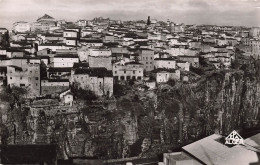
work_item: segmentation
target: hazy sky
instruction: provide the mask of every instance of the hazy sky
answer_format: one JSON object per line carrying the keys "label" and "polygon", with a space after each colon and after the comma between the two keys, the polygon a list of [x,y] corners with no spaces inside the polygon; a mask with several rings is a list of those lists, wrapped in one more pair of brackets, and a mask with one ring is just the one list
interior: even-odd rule
{"label": "hazy sky", "polygon": [[0,0],[0,27],[5,27],[10,28],[15,21],[21,21],[34,22],[39,17],[45,14],[48,14],[56,19],[65,19],[69,21],[75,21],[79,19],[90,19],[101,16],[105,17],[109,17],[113,19],[130,20],[137,20],[142,19],[146,20],[148,15],[159,20],[165,20],[169,19],[174,22],[178,23],[193,24],[208,24],[231,25],[260,26],[260,0]]}

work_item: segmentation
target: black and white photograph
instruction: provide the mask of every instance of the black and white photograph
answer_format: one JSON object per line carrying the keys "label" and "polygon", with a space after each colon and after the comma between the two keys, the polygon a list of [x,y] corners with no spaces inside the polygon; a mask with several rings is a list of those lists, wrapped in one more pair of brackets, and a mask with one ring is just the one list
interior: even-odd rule
{"label": "black and white photograph", "polygon": [[260,165],[260,0],[0,0],[0,165]]}

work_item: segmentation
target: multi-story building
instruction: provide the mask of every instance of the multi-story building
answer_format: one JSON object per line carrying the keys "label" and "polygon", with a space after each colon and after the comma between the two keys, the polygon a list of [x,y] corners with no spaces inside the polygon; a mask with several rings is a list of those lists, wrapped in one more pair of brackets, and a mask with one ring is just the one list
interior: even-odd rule
{"label": "multi-story building", "polygon": [[69,49],[71,48],[63,43],[44,43],[46,44],[42,44],[38,46],[38,51],[46,49],[51,49],[49,50],[55,51],[59,49]]}
{"label": "multi-story building", "polygon": [[105,68],[108,70],[112,70],[112,56],[89,56],[88,60],[89,62],[89,67],[100,68],[104,67]]}
{"label": "multi-story building", "polygon": [[260,59],[260,40],[258,39],[252,39],[249,46],[251,47],[252,55],[255,59]]}
{"label": "multi-story building", "polygon": [[82,27],[86,27],[88,25],[88,21],[86,20],[79,20],[75,23],[79,26]]}
{"label": "multi-story building", "polygon": [[190,63],[193,67],[199,67],[199,57],[197,56],[178,56],[178,59],[182,61],[186,61]]}
{"label": "multi-story building", "polygon": [[67,54],[58,54],[54,56],[51,60],[52,60],[51,62],[51,66],[55,68],[56,67],[68,67],[72,68],[74,63],[78,63],[79,61],[79,59],[77,55]]}
{"label": "multi-story building", "polygon": [[139,62],[143,64],[144,66],[144,70],[147,71],[152,71],[154,68],[154,51],[150,49],[140,49],[139,52]]}
{"label": "multi-story building", "polygon": [[40,95],[40,65],[38,64],[33,64],[27,63],[26,66],[20,67],[12,65],[8,66],[7,67],[7,84],[11,86],[11,87],[14,86],[23,87],[28,89],[28,95],[31,96],[36,96]]}
{"label": "multi-story building", "polygon": [[256,59],[259,59],[260,57],[260,41],[259,39],[247,38],[242,38],[241,40],[241,44],[239,45],[239,49],[250,54],[250,55]]}
{"label": "multi-story building", "polygon": [[85,38],[81,38],[80,41],[81,44],[88,47],[98,47],[103,46],[103,41],[99,39],[89,38],[91,39],[87,38],[89,39]]}
{"label": "multi-story building", "polygon": [[92,56],[111,56],[112,55],[111,50],[107,49],[97,49],[93,48],[95,49],[89,49],[89,55]]}
{"label": "multi-story building", "polygon": [[252,37],[260,37],[260,27],[254,27],[250,29],[249,32],[249,36]]}
{"label": "multi-story building", "polygon": [[109,97],[113,95],[113,81],[114,83],[112,72],[113,71],[109,71],[105,68],[73,68],[71,72],[71,82],[72,86],[86,90],[89,90],[93,92],[98,96],[109,96]]}
{"label": "multi-story building", "polygon": [[30,32],[31,28],[31,25],[27,22],[22,21],[18,22],[15,22],[13,25],[13,31],[17,33],[23,33]]}
{"label": "multi-story building", "polygon": [[56,22],[54,18],[46,14],[45,15],[37,19],[37,22],[34,22],[31,27],[31,30],[34,31],[45,31],[43,32],[49,31],[50,27],[54,27],[56,26]]}
{"label": "multi-story building", "polygon": [[63,32],[64,42],[65,44],[71,46],[77,46],[79,39],[80,35],[79,37],[80,33],[78,31],[74,30],[66,30]]}
{"label": "multi-story building", "polygon": [[103,42],[106,43],[111,43],[115,42],[115,37],[112,35],[106,34],[103,38]]}
{"label": "multi-story building", "polygon": [[176,63],[177,68],[179,68],[179,70],[185,71],[189,71],[190,69],[190,63],[186,61],[177,60]]}
{"label": "multi-story building", "polygon": [[118,63],[113,64],[113,75],[116,81],[117,80],[131,80],[129,79],[138,80],[142,80],[143,78],[143,73],[144,67],[143,69],[143,64],[136,62],[130,62],[128,63],[124,63],[126,64],[122,65]]}
{"label": "multi-story building", "polygon": [[41,80],[41,93],[42,95],[46,95],[57,94],[69,89],[70,88],[70,84],[69,79],[49,79],[45,78]]}
{"label": "multi-story building", "polygon": [[180,80],[180,72],[179,70],[171,69],[159,69],[152,71],[155,72],[156,82],[159,83],[165,83],[172,79],[175,80]]}
{"label": "multi-story building", "polygon": [[154,65],[155,69],[159,68],[174,69],[176,68],[176,59],[172,58],[157,58],[155,59],[154,60]]}

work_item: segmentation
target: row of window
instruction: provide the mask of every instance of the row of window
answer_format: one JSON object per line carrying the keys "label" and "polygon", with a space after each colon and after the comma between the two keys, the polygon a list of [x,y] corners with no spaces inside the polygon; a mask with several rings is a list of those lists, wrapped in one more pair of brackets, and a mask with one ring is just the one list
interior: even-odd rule
{"label": "row of window", "polygon": [[[137,73],[135,72],[137,71],[133,71],[133,74]],[[117,71],[114,71],[115,74],[117,74]],[[124,71],[124,74],[126,74],[126,71]],[[141,71],[138,72],[141,73]],[[132,71],[127,71],[130,72]]]}
{"label": "row of window", "polygon": [[[143,60],[146,60],[144,59],[148,60],[148,57],[143,57]],[[153,58],[154,57],[151,57],[151,61]]]}
{"label": "row of window", "polygon": [[[25,84],[20,84],[20,87],[25,87]],[[38,86],[37,82],[35,85],[36,86]],[[31,86],[31,84],[27,84],[30,86]]]}
{"label": "row of window", "polygon": [[[132,64],[133,68],[137,67],[139,66],[133,65]],[[118,66],[114,65],[115,68],[118,68],[116,67]]]}
{"label": "row of window", "polygon": [[[122,80],[130,80],[131,78],[131,76],[125,76],[127,77],[123,76],[119,76],[121,77],[115,76],[115,78],[117,81],[119,77],[121,81]],[[136,76],[132,76],[132,79],[137,80],[135,79],[140,80],[143,78],[141,76],[137,76],[136,78]]]}
{"label": "row of window", "polygon": [[[37,77],[35,77],[35,80],[39,80],[39,78]],[[24,77],[20,77],[20,80],[24,79],[22,78]],[[12,79],[12,77],[9,78]]]}
{"label": "row of window", "polygon": [[[37,69],[35,72],[36,73],[38,73]],[[10,70],[10,73],[12,73],[12,70]],[[32,71],[29,72],[32,73]]]}
{"label": "row of window", "polygon": [[[35,80],[39,80],[39,78],[37,77],[35,77]],[[22,78],[24,77],[20,77],[20,80],[24,79]],[[12,77],[9,78],[12,79]]]}

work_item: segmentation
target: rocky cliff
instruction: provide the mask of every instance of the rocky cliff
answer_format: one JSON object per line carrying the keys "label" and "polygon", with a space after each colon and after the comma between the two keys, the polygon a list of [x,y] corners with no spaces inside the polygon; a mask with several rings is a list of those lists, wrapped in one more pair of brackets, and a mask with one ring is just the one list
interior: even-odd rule
{"label": "rocky cliff", "polygon": [[[2,142],[13,143],[59,143],[59,158],[65,158],[72,156],[97,156],[103,159],[110,159],[135,156],[150,157],[168,150],[173,149],[211,134],[216,133],[227,135],[233,130],[245,130],[251,128],[258,128],[259,124],[259,117],[260,73],[258,61],[253,61],[247,65],[243,65],[240,69],[212,71],[204,74],[196,81],[187,83],[176,82],[174,86],[166,84],[159,85],[157,89],[149,91],[141,91],[133,86],[124,88],[124,94],[110,101],[90,102],[85,103],[85,106],[74,107],[78,112],[59,114],[44,113],[42,107],[39,113],[41,116],[35,117],[30,111],[31,105],[21,106],[12,100],[12,107],[6,110],[8,119],[2,122],[1,129]],[[38,111],[34,107],[33,112]],[[50,111],[51,107],[46,108]]]}

